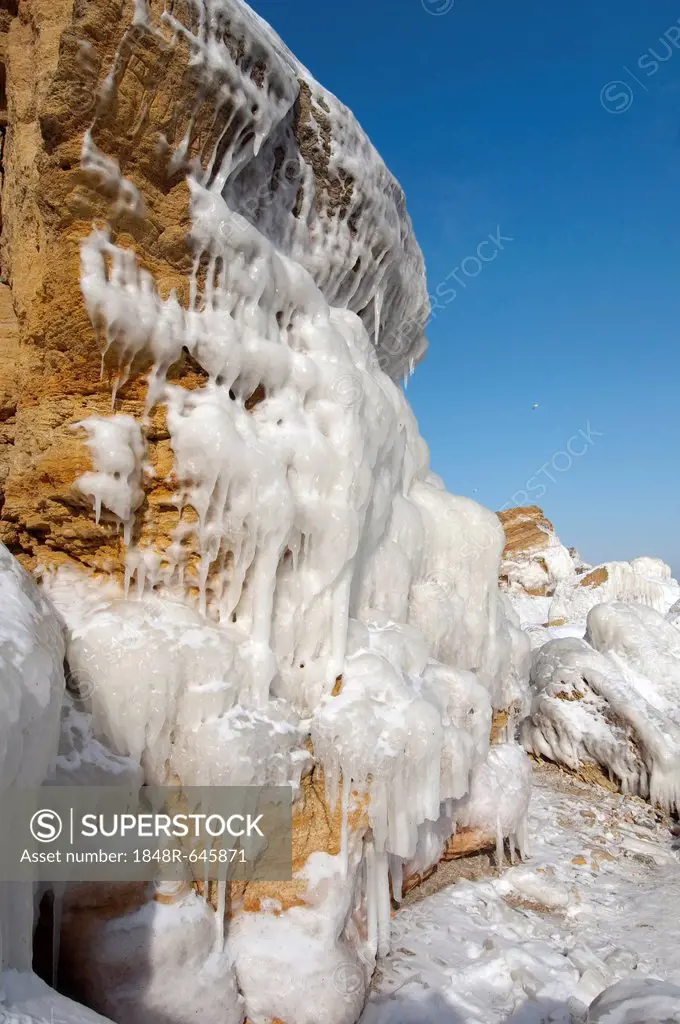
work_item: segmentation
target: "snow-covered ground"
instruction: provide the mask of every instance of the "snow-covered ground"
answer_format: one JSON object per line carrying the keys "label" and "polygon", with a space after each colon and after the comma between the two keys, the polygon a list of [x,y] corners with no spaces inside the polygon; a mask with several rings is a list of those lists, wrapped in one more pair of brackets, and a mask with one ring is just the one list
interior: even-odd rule
{"label": "snow-covered ground", "polygon": [[[621,980],[654,977],[680,986],[680,944],[678,940],[678,909],[680,905],[680,864],[667,818],[641,800],[582,783],[553,766],[537,765],[528,824],[530,853],[526,861],[477,882],[461,881],[402,909],[393,918],[393,951],[379,963],[373,990],[361,1024],[494,1024],[498,1022],[566,1024],[586,1020],[587,1008],[604,989]],[[621,1022],[675,1020],[675,1016],[656,1017],[653,1000],[661,1006],[658,988],[636,1015],[610,1018]],[[680,1012],[680,1001],[671,1004]]]}

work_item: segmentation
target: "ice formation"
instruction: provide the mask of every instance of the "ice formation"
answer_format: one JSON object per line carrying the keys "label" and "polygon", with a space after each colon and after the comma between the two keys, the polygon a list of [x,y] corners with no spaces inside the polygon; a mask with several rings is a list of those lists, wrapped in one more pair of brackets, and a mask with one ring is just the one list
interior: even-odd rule
{"label": "ice formation", "polygon": [[[4,547],[0,544],[0,790],[12,786],[37,787],[46,780],[54,766],[59,742],[60,712],[64,689],[64,642],[61,628],[53,609],[34,583]],[[34,918],[34,892],[30,883],[0,883],[0,1020],[9,1024],[40,1024],[44,1021],[63,1021],[67,1024],[105,1024],[104,1018],[58,995],[32,973],[32,953]],[[11,823],[1,822],[0,828],[9,828]]]}
{"label": "ice formation", "polygon": [[[0,789],[12,786],[34,787],[42,784],[55,760],[59,736],[59,718],[64,686],[63,661],[64,643],[60,627],[52,610],[31,579],[0,544]],[[33,896],[30,885],[0,883],[0,965],[5,969],[30,970],[32,957]]]}
{"label": "ice formation", "polygon": [[473,774],[470,791],[456,815],[456,822],[459,828],[475,829],[492,834],[496,841],[497,864],[503,864],[503,839],[508,836],[513,862],[516,848],[523,857],[528,851],[526,828],[526,819],[531,791],[531,767],[529,759],[519,746],[507,743],[492,746],[486,759]]}

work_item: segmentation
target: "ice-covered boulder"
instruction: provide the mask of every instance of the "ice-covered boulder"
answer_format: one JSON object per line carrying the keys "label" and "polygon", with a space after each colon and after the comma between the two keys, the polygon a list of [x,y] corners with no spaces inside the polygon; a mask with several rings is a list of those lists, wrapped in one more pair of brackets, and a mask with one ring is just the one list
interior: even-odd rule
{"label": "ice-covered boulder", "polygon": [[580,771],[594,765],[626,792],[638,794],[665,808],[676,810],[680,804],[680,644],[678,630],[659,613],[644,606],[613,603],[595,606],[588,615],[586,640],[571,638],[551,640],[534,653],[531,675],[532,702],[530,715],[523,725],[523,741],[529,751]]}
{"label": "ice-covered boulder", "polygon": [[677,1024],[680,1020],[680,989],[675,985],[652,978],[630,978],[618,982],[601,993],[590,1006],[587,1019],[589,1024]]}
{"label": "ice-covered boulder", "polygon": [[495,845],[497,864],[503,864],[503,839],[508,838],[513,861],[517,849],[523,856],[527,848],[526,819],[531,791],[531,765],[525,751],[515,743],[492,745],[485,761],[474,770],[469,792],[456,809],[455,815],[456,831],[447,844],[446,855],[448,859],[457,858],[471,851]]}

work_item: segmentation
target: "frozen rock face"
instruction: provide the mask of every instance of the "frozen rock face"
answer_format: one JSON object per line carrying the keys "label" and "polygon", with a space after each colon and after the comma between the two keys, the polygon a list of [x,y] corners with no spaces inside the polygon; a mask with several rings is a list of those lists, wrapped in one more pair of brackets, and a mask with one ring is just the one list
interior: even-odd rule
{"label": "frozen rock face", "polygon": [[[57,776],[74,782],[290,783],[296,796],[292,881],[232,886],[225,920],[226,893],[186,892],[170,903],[140,886],[126,893],[77,892],[64,907],[61,975],[90,1005],[118,1021],[153,1024],[172,1011],[173,1024],[277,1020],[345,1024],[358,1016],[377,954],[389,949],[391,902],[412,866],[431,868],[456,828],[470,788],[486,793],[495,757],[489,750],[492,715],[507,712],[494,738],[512,739],[514,714],[527,698],[528,642],[496,584],[504,538],[498,518],[473,502],[448,494],[429,468],[429,455],[398,382],[423,355],[427,297],[422,261],[398,186],[347,109],[313,80],[268,27],[238,0],[95,0],[87,5],[20,0],[20,16],[5,19],[9,132],[4,165],[2,260],[19,318],[19,352],[7,350],[17,383],[3,399],[15,442],[6,468],[0,534],[26,566],[37,569],[67,628],[69,679],[88,696],[88,711],[66,700]],[[523,797],[505,815],[475,796],[475,828],[520,834]],[[330,980],[351,971],[351,999]],[[524,757],[516,746],[510,756],[522,781]]]}
{"label": "frozen rock face", "polygon": [[[551,596],[560,581],[572,580],[576,577],[577,566],[569,550],[560,541],[552,524],[537,505],[513,508],[497,513],[505,532],[506,541],[502,558],[500,580],[502,585],[513,598]],[[578,555],[578,566],[582,564]]]}
{"label": "frozen rock face", "polygon": [[680,804],[680,633],[660,613],[641,605],[614,602],[593,607],[588,617],[586,639],[567,638],[551,640],[534,653],[531,677],[532,701],[530,716],[523,725],[523,740],[528,750],[585,774],[594,766],[618,785],[623,792],[637,794],[669,810],[677,811]]}
{"label": "frozen rock face", "polygon": [[[167,478],[177,457],[186,471],[188,432],[180,451],[169,436],[164,398],[166,374],[185,391],[211,390],[234,404],[227,418],[237,432],[258,433],[250,412],[277,423],[273,408],[293,389],[303,404],[328,402],[341,412],[359,405],[364,379],[347,350],[354,333],[390,376],[402,377],[423,354],[428,303],[422,256],[414,238],[401,190],[347,108],[315,82],[262,20],[237,0],[174,0],[171,14],[163,1],[102,0],[74,9],[39,0],[14,19],[7,16],[7,81],[9,129],[4,151],[3,272],[11,281],[14,306],[21,316],[20,360],[14,343],[3,344],[0,366],[8,365],[7,385],[0,384],[3,423],[9,420],[17,439],[5,485],[1,538],[31,566],[58,553],[108,572],[122,569],[126,551],[113,526],[114,515],[125,520],[139,507],[138,533],[172,542],[178,519]],[[326,331],[333,360],[320,367],[315,341],[289,343],[317,313],[328,320],[331,309],[342,310],[341,323]],[[335,428],[324,420],[321,439],[303,438],[291,410],[277,441],[283,448],[308,446],[311,459],[324,457],[319,445]],[[148,410],[143,458],[122,419],[110,420],[112,382],[120,393],[114,412],[137,420]],[[181,393],[171,412],[192,431],[207,416],[220,420],[220,402],[193,414]],[[103,458],[91,443],[100,418],[98,437],[119,435]],[[88,512],[99,499],[106,510],[99,528]],[[105,351],[105,380],[99,376]]]}

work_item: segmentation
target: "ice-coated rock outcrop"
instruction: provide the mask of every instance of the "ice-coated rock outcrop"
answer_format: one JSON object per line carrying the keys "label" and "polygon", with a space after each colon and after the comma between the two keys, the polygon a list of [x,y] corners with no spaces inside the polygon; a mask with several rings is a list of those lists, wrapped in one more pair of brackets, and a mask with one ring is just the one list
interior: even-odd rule
{"label": "ice-coated rock outcrop", "polygon": [[671,568],[660,559],[643,556],[627,561],[608,562],[593,566],[585,562],[574,548],[567,548],[561,543],[553,525],[536,505],[508,509],[498,513],[505,532],[506,541],[501,563],[500,584],[517,611],[524,626],[561,626],[567,624],[585,624],[588,613],[595,605],[607,601],[639,602],[665,614],[680,598],[680,585],[672,576]]}
{"label": "ice-coated rock outcrop", "polygon": [[500,578],[502,587],[514,598],[552,596],[561,580],[573,580],[582,563],[579,555],[576,563],[571,553],[561,542],[552,524],[538,506],[512,507],[497,514],[504,528],[506,541],[502,558]]}
{"label": "ice-coated rock outcrop", "polygon": [[[467,499],[448,494],[429,468],[428,452],[399,384],[423,354],[427,298],[423,264],[398,187],[349,111],[314,81],[271,30],[239,0],[103,0],[55,9],[52,0],[21,1],[18,17],[5,19],[9,124],[3,196],[3,270],[10,281],[20,343],[0,381],[14,446],[4,465],[0,535],[25,566],[36,570],[66,629],[69,688],[83,699],[65,700],[56,778],[73,782],[284,783],[295,792],[293,880],[232,885],[228,901],[196,886],[173,897],[141,886],[77,890],[64,899],[59,977],[85,1002],[116,1021],[226,1024],[277,1019],[290,1024],[351,1024],[360,1012],[377,953],[389,949],[391,904],[410,877],[433,867],[459,824],[487,841],[522,835],[528,782],[525,756],[513,742],[516,717],[527,701],[528,642],[496,581],[505,537],[496,516]],[[502,809],[493,790],[499,771],[513,774]]]}

